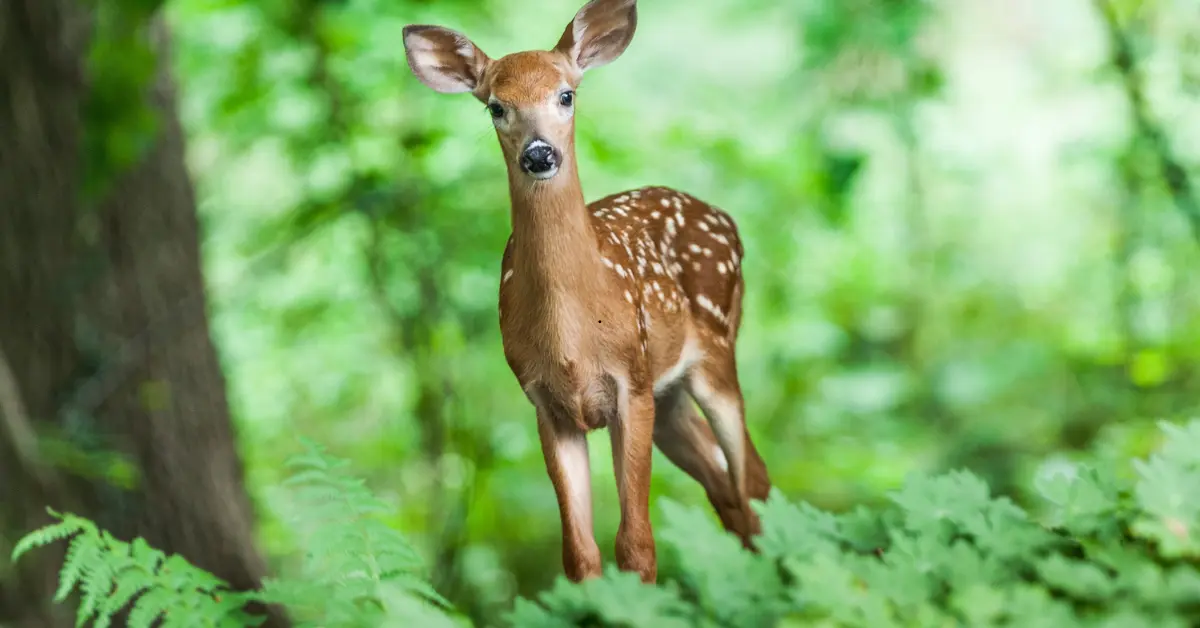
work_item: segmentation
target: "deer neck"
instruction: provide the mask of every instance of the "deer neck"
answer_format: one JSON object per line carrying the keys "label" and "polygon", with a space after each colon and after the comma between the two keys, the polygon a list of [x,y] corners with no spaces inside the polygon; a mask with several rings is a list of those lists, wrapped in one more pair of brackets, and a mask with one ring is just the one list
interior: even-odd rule
{"label": "deer neck", "polygon": [[565,161],[557,176],[547,181],[532,182],[521,172],[510,172],[509,178],[512,209],[514,269],[525,278],[526,297],[536,300],[541,305],[549,305],[564,296],[595,293],[601,276],[601,260],[594,229],[589,217],[572,154]]}

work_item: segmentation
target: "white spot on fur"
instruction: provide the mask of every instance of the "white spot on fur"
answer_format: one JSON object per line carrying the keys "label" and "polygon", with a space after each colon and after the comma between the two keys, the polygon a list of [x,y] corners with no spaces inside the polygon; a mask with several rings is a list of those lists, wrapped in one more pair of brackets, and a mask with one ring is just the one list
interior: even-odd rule
{"label": "white spot on fur", "polygon": [[708,312],[721,321],[724,322],[726,319],[724,312],[705,295],[696,295],[696,304],[702,309]]}

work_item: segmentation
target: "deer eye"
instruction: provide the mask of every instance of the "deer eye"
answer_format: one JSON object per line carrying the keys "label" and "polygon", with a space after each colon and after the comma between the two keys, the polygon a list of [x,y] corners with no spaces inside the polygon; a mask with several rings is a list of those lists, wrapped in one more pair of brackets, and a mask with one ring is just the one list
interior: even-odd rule
{"label": "deer eye", "polygon": [[559,99],[560,104],[565,107],[570,107],[573,103],[573,99],[574,93],[571,91],[566,91],[561,93]]}
{"label": "deer eye", "polygon": [[487,108],[491,116],[496,119],[502,118],[505,112],[504,107],[497,103],[490,103]]}

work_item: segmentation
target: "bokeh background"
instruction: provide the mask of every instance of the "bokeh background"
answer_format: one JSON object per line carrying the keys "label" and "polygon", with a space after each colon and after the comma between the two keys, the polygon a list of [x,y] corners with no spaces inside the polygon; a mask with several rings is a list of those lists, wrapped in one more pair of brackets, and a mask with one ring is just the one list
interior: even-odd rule
{"label": "bokeh background", "polygon": [[[910,473],[968,467],[1020,502],[1034,478],[1087,448],[1130,457],[1152,447],[1156,420],[1189,417],[1198,405],[1200,345],[1200,211],[1192,180],[1200,163],[1200,15],[1193,0],[955,0],[642,0],[634,42],[617,62],[587,75],[578,97],[579,159],[587,198],[653,183],[681,188],[730,211],[746,244],[746,314],[738,350],[751,429],[780,491],[835,511],[881,500]],[[274,491],[302,435],[351,460],[373,489],[398,505],[397,525],[421,548],[443,593],[476,618],[495,617],[516,595],[537,593],[560,572],[557,509],[538,449],[532,411],[502,358],[496,311],[499,259],[510,229],[504,166],[487,114],[472,97],[439,95],[418,84],[405,65],[400,29],[408,23],[434,23],[463,31],[491,56],[554,45],[580,0],[173,0],[167,4],[191,170],[198,186],[212,317],[254,496],[259,500],[261,547],[284,573],[295,550]],[[600,544],[609,557],[618,514],[607,438],[592,437],[593,480]],[[654,495],[702,505],[703,491],[656,452]]]}

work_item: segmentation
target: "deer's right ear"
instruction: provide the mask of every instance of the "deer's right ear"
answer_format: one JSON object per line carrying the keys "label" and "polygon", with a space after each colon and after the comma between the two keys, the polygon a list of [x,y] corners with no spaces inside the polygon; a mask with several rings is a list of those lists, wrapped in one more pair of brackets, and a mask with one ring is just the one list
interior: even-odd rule
{"label": "deer's right ear", "polygon": [[423,84],[440,93],[460,93],[473,91],[478,87],[490,59],[464,35],[450,29],[426,25],[410,25],[403,28],[403,38],[407,61],[412,71]]}

